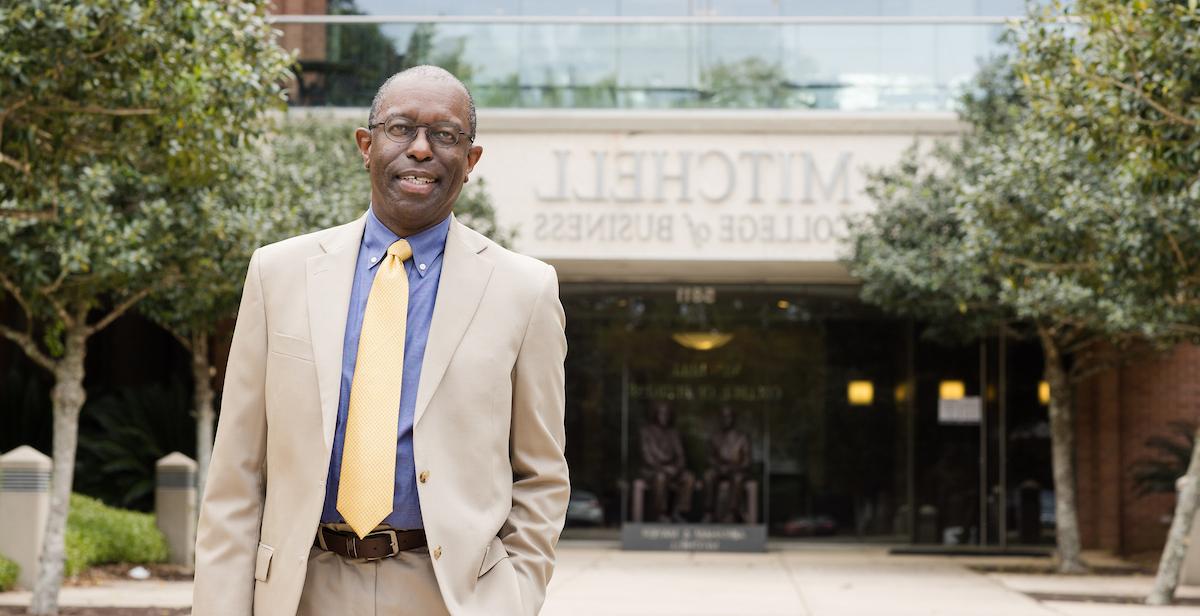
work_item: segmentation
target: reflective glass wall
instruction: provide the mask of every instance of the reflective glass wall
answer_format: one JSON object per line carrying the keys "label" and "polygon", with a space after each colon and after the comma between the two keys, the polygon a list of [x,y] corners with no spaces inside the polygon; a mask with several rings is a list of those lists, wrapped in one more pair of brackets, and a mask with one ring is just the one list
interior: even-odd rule
{"label": "reflective glass wall", "polygon": [[949,110],[983,59],[995,54],[1005,26],[998,19],[958,22],[919,17],[901,21],[795,22],[752,19],[747,23],[619,23],[561,20],[544,23],[449,21],[418,23],[288,23],[283,15],[284,45],[298,50],[302,76],[292,92],[291,104],[305,106],[367,106],[378,85],[392,73],[415,64],[438,64],[468,81],[479,107],[588,108],[772,108],[871,111]]}
{"label": "reflective glass wall", "polygon": [[1025,1],[1017,0],[843,0],[836,2],[817,0],[460,0],[449,4],[441,0],[406,0],[402,5],[390,0],[328,0],[325,11],[334,15],[352,12],[373,15],[524,16],[749,16],[757,17],[804,16],[1016,16],[1024,13]]}

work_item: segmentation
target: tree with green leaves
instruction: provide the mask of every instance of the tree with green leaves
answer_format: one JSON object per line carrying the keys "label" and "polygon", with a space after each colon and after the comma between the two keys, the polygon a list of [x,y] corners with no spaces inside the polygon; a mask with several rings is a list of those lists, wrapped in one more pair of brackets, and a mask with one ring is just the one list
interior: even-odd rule
{"label": "tree with green leaves", "polygon": [[215,418],[213,376],[210,342],[224,320],[236,315],[242,279],[250,255],[255,248],[276,235],[282,219],[294,211],[294,206],[272,211],[273,187],[262,158],[243,156],[245,162],[237,177],[230,177],[216,186],[203,187],[180,195],[176,203],[187,201],[186,210],[197,212],[188,230],[192,241],[179,245],[178,253],[185,256],[177,283],[158,287],[140,304],[139,310],[170,333],[190,355],[193,386],[193,413],[196,420],[197,488],[202,495],[213,441]]}
{"label": "tree with green leaves", "polygon": [[0,8],[0,135],[0,300],[18,307],[18,321],[0,324],[0,333],[55,378],[52,396],[54,420],[51,505],[31,609],[34,614],[55,614],[63,572],[64,532],[74,468],[79,413],[86,396],[83,384],[87,340],[155,291],[179,279],[182,242],[190,238],[191,202],[176,200],[183,190],[220,180],[248,137],[262,128],[264,111],[279,105],[291,58],[275,44],[263,2],[216,2],[158,3],[141,0],[96,0],[85,4],[63,0],[33,0]]}
{"label": "tree with green leaves", "polygon": [[[1195,330],[1198,302],[1195,271],[1200,254],[1200,220],[1187,212],[1195,204],[1195,186],[1155,165],[1147,165],[1133,153],[1147,146],[1145,139],[1115,139],[1095,120],[1084,129],[1083,113],[1114,114],[1105,127],[1162,126],[1166,118],[1134,100],[1092,99],[1083,84],[1071,81],[1070,74],[1124,75],[1130,66],[1104,65],[1088,58],[1096,34],[1063,19],[1053,6],[1046,13],[1039,9],[1015,34],[1016,52],[1011,64],[981,72],[976,91],[964,98],[963,117],[972,127],[957,143],[936,149],[927,160],[907,159],[899,168],[875,176],[870,189],[881,209],[854,224],[852,270],[864,280],[864,298],[912,316],[1029,331],[1041,344],[1051,396],[1049,408],[1060,571],[1083,571],[1075,500],[1074,391],[1078,384],[1127,357],[1132,347],[1166,348]],[[1106,2],[1080,2],[1076,8],[1102,24],[1113,9]],[[1195,70],[1177,61],[1157,67],[1164,74]]]}
{"label": "tree with green leaves", "polygon": [[[1200,201],[1200,11],[1195,0],[1139,0],[1125,3],[1112,0],[1081,0],[1070,3],[1056,1],[1035,12],[1020,31],[1017,70],[1027,93],[1030,110],[1044,131],[1066,136],[1076,155],[1084,156],[1107,177],[1115,190],[1088,196],[1094,207],[1108,213],[1103,234],[1109,242],[1095,248],[1112,251],[1111,266],[1092,270],[1098,285],[1124,288],[1135,300],[1114,306],[1112,321],[1161,345],[1183,336],[1200,336],[1200,219],[1195,213]],[[1192,453],[1149,604],[1169,604],[1176,588],[1188,536],[1200,497],[1200,452]]]}

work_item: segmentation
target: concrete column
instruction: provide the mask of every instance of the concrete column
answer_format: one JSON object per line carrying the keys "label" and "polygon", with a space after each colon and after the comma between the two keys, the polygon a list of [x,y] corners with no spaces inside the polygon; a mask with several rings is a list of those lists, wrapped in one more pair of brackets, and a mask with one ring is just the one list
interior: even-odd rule
{"label": "concrete column", "polygon": [[155,510],[157,526],[167,539],[171,563],[189,566],[194,565],[194,548],[197,513],[196,462],[179,452],[174,452],[156,461],[156,476]]}
{"label": "concrete column", "polygon": [[49,508],[50,496],[49,492],[52,459],[29,446],[21,446],[0,457],[0,521],[0,553],[20,566],[19,586],[28,589],[33,589]]}

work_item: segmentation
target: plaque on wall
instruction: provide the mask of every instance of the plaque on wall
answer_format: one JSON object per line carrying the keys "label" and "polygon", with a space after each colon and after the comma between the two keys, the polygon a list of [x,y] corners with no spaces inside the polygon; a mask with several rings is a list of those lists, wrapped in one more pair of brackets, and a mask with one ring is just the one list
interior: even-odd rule
{"label": "plaque on wall", "polygon": [[648,551],[695,551],[718,552],[766,552],[766,525],[712,524],[626,523],[622,528],[622,549]]}
{"label": "plaque on wall", "polygon": [[980,423],[982,415],[982,400],[977,396],[953,400],[942,399],[938,401],[938,419],[940,424],[948,424],[971,425]]}

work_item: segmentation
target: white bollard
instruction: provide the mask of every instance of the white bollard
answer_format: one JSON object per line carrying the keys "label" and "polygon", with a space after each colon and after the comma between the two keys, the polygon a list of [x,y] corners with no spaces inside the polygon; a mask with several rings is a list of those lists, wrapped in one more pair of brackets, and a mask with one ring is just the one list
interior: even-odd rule
{"label": "white bollard", "polygon": [[33,589],[49,508],[50,497],[49,493],[52,459],[29,446],[20,446],[0,457],[0,520],[4,521],[0,526],[0,554],[17,563],[21,569],[17,584],[24,589]]}
{"label": "white bollard", "polygon": [[197,500],[196,477],[197,463],[181,453],[174,452],[156,461],[156,482],[155,505],[156,524],[165,537],[170,551],[170,562],[191,567],[194,563],[194,552]]}

